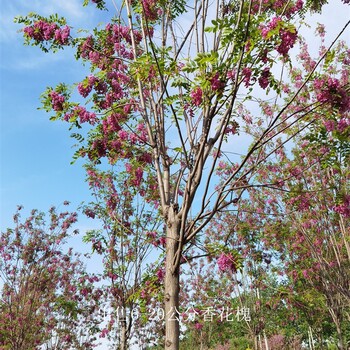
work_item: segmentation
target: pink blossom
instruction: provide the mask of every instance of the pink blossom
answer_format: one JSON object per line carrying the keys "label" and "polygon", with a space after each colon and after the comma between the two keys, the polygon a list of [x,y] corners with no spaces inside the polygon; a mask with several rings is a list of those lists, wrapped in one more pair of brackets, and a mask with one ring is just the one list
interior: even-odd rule
{"label": "pink blossom", "polygon": [[215,91],[222,89],[224,85],[223,83],[219,78],[219,73],[216,73],[214,77],[210,80],[212,90]]}
{"label": "pink blossom", "polygon": [[276,28],[281,21],[282,21],[280,17],[276,16],[278,17],[273,17],[271,21],[266,25],[260,27],[261,33],[263,37],[264,38],[266,39],[270,31]]}
{"label": "pink blossom", "polygon": [[217,259],[217,263],[220,270],[224,272],[227,271],[229,271],[236,272],[237,268],[236,267],[236,263],[235,259],[231,253],[221,253],[220,257]]}
{"label": "pink blossom", "polygon": [[192,99],[192,104],[198,107],[199,106],[201,105],[202,101],[202,97],[203,93],[201,88],[200,87],[196,87],[195,90],[192,91],[190,95]]}
{"label": "pink blossom", "polygon": [[203,324],[196,322],[195,325],[194,324],[196,330],[201,330],[203,328]]}
{"label": "pink blossom", "polygon": [[334,78],[323,79],[315,79],[314,83],[314,87],[316,91],[316,95],[319,102],[326,102],[330,103],[333,107],[338,108],[340,112],[344,113],[350,110],[350,97],[346,90],[341,86],[339,80]]}
{"label": "pink blossom", "polygon": [[133,172],[132,171],[132,165],[130,163],[126,163],[125,166],[126,171],[129,173]]}
{"label": "pink blossom", "polygon": [[296,41],[297,37],[297,31],[295,31],[281,30],[279,35],[280,37],[281,42],[279,46],[276,48],[277,52],[284,56],[286,56],[291,48],[293,47]]}
{"label": "pink blossom", "polygon": [[163,247],[167,246],[166,245],[166,238],[164,237],[160,237],[159,242],[159,244]]}
{"label": "pink blossom", "polygon": [[90,209],[86,209],[84,212],[87,217],[94,219],[96,214],[95,213],[94,211]]}
{"label": "pink blossom", "polygon": [[134,185],[136,186],[140,186],[143,176],[143,172],[142,168],[138,167],[135,171],[135,178],[133,182]]}
{"label": "pink blossom", "polygon": [[302,273],[305,279],[309,278],[309,275],[307,270],[303,270]]}
{"label": "pink blossom", "polygon": [[151,232],[146,232],[146,236],[151,239],[156,239],[157,233],[154,231],[149,231]]}
{"label": "pink blossom", "polygon": [[341,203],[340,203],[333,207],[333,210],[338,213],[346,217],[350,217],[350,195],[346,195]]}
{"label": "pink blossom", "polygon": [[227,79],[234,80],[236,75],[236,70],[231,70],[227,72]]}
{"label": "pink blossom", "polygon": [[249,87],[250,83],[251,76],[252,74],[252,70],[250,68],[246,67],[242,69],[243,81],[245,85],[245,87]]}
{"label": "pink blossom", "polygon": [[158,278],[159,281],[163,281],[165,276],[165,269],[161,269],[161,268],[157,270],[156,274]]}
{"label": "pink blossom", "polygon": [[129,135],[127,131],[123,130],[120,130],[118,133],[118,135],[120,139],[125,141],[126,140],[127,140]]}
{"label": "pink blossom", "polygon": [[158,19],[160,14],[161,9],[157,6],[158,4],[157,0],[142,0],[142,6],[144,14],[148,21],[154,21]]}
{"label": "pink blossom", "polygon": [[336,124],[334,120],[325,120],[327,121],[323,121],[325,122],[323,123],[327,131],[327,132],[331,132],[335,130],[336,126]]}
{"label": "pink blossom", "polygon": [[269,78],[271,74],[270,71],[269,67],[265,67],[267,68],[264,68],[258,80],[260,87],[262,87],[264,90],[269,84]]}
{"label": "pink blossom", "polygon": [[68,42],[68,41],[70,34],[70,28],[67,26],[64,27],[59,29],[56,29],[55,32],[54,37],[57,42],[62,45],[66,45]]}
{"label": "pink blossom", "polygon": [[100,338],[104,338],[108,335],[109,331],[107,328],[105,328],[101,331]]}
{"label": "pink blossom", "polygon": [[88,96],[92,89],[94,85],[98,79],[94,76],[90,75],[86,80],[78,84],[78,90],[81,96],[86,97]]}
{"label": "pink blossom", "polygon": [[49,94],[50,99],[51,97],[52,104],[52,108],[56,111],[62,111],[63,109],[63,105],[65,101],[65,97],[63,95],[59,94],[55,91],[51,91]]}
{"label": "pink blossom", "polygon": [[140,156],[138,158],[139,161],[142,162],[149,164],[153,163],[152,162],[152,154],[146,152],[144,153]]}
{"label": "pink blossom", "polygon": [[343,133],[350,125],[350,118],[341,118],[338,123],[337,128],[337,130],[341,133]]}
{"label": "pink blossom", "polygon": [[92,112],[88,112],[85,108],[80,106],[76,106],[74,109],[74,114],[76,114],[79,118],[80,123],[84,123],[87,122],[92,125],[94,125],[96,122],[96,114]]}

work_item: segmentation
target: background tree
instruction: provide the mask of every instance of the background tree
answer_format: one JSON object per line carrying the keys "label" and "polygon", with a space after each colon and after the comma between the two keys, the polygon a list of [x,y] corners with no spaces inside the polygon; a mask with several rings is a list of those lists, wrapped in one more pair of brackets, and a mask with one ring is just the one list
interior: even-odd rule
{"label": "background tree", "polygon": [[0,329],[0,349],[20,350],[39,349],[93,349],[96,345],[96,334],[99,329],[100,320],[97,313],[99,306],[100,291],[95,287],[96,277],[87,273],[83,264],[78,255],[71,249],[66,249],[65,245],[70,233],[71,227],[77,220],[76,213],[63,212],[58,213],[53,206],[49,212],[49,221],[47,225],[44,213],[33,210],[28,218],[22,222],[19,211],[23,208],[19,207],[18,211],[14,216],[15,227],[1,233],[0,246],[0,267],[1,289],[0,316],[1,320]]}
{"label": "background tree", "polygon": [[[307,120],[289,129],[290,133],[302,130],[291,150],[282,146],[283,139],[277,156],[259,169],[259,181],[270,181],[271,186],[257,190],[252,188],[249,192],[249,198],[242,203],[239,227],[250,254],[257,254],[257,248],[253,243],[252,235],[260,242],[263,252],[273,254],[273,260],[282,263],[284,275],[288,276],[290,285],[286,300],[298,310],[305,315],[321,344],[327,333],[325,319],[331,318],[336,329],[340,349],[346,348],[346,337],[344,333],[348,323],[349,293],[349,184],[349,160],[350,150],[349,137],[350,127],[348,90],[349,86],[349,63],[347,46],[341,41],[332,52],[337,58],[331,62],[323,63],[323,74],[318,74],[313,86],[303,89],[295,106],[297,110],[312,101],[326,101],[325,95],[329,86],[338,86],[339,91],[330,104],[323,104],[318,110],[318,114],[316,120]],[[306,75],[312,70],[316,61],[312,59],[304,42],[299,58]],[[302,70],[294,70],[291,75],[291,84],[300,85]],[[324,27],[320,26],[317,31],[322,38],[320,52],[324,52]],[[274,106],[265,105],[266,112],[273,110]],[[328,309],[329,316],[323,312]],[[276,186],[281,191],[275,192]],[[267,147],[264,152],[270,151]]]}
{"label": "background tree", "polygon": [[[102,336],[109,338],[112,344],[122,350],[129,349],[131,339],[140,343],[145,341],[141,313],[146,309],[141,307],[149,301],[146,295],[148,276],[162,274],[161,262],[156,262],[157,258],[162,253],[165,241],[163,234],[159,229],[159,217],[157,209],[145,206],[145,202],[141,200],[137,191],[130,187],[128,173],[100,170],[90,164],[86,166],[87,172],[87,178],[94,200],[89,205],[84,205],[82,209],[88,217],[101,220],[102,228],[98,230],[88,230],[83,241],[90,243],[94,252],[102,256],[103,260],[104,271],[101,278],[104,283],[107,302],[103,311],[106,317],[107,325],[102,331]],[[155,252],[158,247],[158,255]],[[149,326],[146,331],[150,332]]]}
{"label": "background tree", "polygon": [[[257,182],[256,174],[259,166],[278,150],[280,145],[274,140],[288,128],[291,121],[316,119],[318,106],[339,104],[338,96],[343,94],[342,86],[327,83],[320,89],[326,93],[295,110],[296,99],[304,88],[317,83],[315,71],[321,67],[318,62],[291,92],[283,89],[285,67],[294,63],[290,59],[290,50],[297,40],[300,21],[310,8],[320,9],[325,2],[282,1],[219,1],[212,3],[205,1],[127,1],[115,8],[115,15],[105,27],[96,29],[85,37],[74,38],[64,20],[55,16],[44,18],[34,14],[16,19],[26,25],[23,30],[26,42],[39,46],[44,50],[55,50],[70,44],[76,49],[77,58],[90,65],[92,74],[78,84],[78,90],[82,97],[87,98],[87,107],[72,101],[70,90],[63,84],[48,89],[43,96],[44,109],[55,112],[53,118],[67,121],[71,126],[81,128],[83,123],[90,130],[85,141],[81,135],[74,134],[82,144],[74,158],[85,157],[98,164],[104,158],[111,163],[124,165],[130,176],[130,185],[137,189],[147,203],[156,201],[161,213],[166,235],[164,297],[166,322],[165,349],[179,349],[179,322],[171,316],[179,311],[179,276],[183,253],[192,242],[201,239],[203,230],[218,213],[236,206],[245,189],[267,184]],[[262,121],[258,112],[250,115],[245,112],[255,95],[268,92],[267,100],[274,96],[276,105],[271,114],[263,114]],[[238,140],[239,127],[248,126],[258,133],[249,149],[239,149],[244,155],[241,160],[231,152]],[[220,178],[214,173],[219,166],[219,158],[226,156],[231,167]],[[98,8],[104,8],[105,1],[94,1]],[[262,152],[268,143],[272,146],[270,153]],[[330,49],[324,52],[321,61],[325,58]]]}

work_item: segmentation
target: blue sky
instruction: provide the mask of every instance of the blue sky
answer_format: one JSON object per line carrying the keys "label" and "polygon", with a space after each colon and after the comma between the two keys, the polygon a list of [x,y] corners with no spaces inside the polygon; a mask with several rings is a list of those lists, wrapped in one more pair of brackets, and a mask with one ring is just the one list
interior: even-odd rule
{"label": "blue sky", "polygon": [[38,0],[36,1],[20,1],[4,2],[1,7],[1,30],[0,34],[1,52],[1,98],[1,207],[0,225],[2,229],[11,224],[11,218],[18,204],[23,204],[27,210],[37,208],[41,210],[46,210],[52,205],[59,205],[65,200],[72,201],[72,207],[76,207],[82,200],[86,200],[89,195],[87,185],[84,181],[84,172],[79,163],[75,165],[70,165],[71,158],[74,151],[67,127],[63,122],[49,122],[49,115],[36,109],[40,106],[40,94],[45,90],[46,86],[54,86],[61,81],[72,83],[80,80],[84,73],[80,64],[73,59],[72,52],[62,51],[57,54],[45,54],[35,47],[24,46],[21,34],[17,32],[21,25],[13,24],[13,17],[20,14],[24,15],[31,11],[46,15],[56,12],[66,17],[75,28],[90,26],[100,20],[96,17],[102,14],[93,7],[83,8],[80,0],[62,1],[57,0],[48,2]]}
{"label": "blue sky", "polygon": [[[0,65],[1,81],[0,91],[1,105],[0,115],[1,119],[1,171],[0,175],[1,195],[0,224],[1,229],[11,225],[11,218],[18,204],[23,204],[26,209],[37,208],[45,211],[50,205],[58,205],[65,200],[71,201],[74,208],[89,197],[87,185],[84,181],[84,172],[79,163],[70,166],[71,157],[74,152],[72,148],[73,143],[65,124],[60,122],[49,122],[49,116],[44,111],[36,110],[40,105],[39,96],[47,86],[54,86],[60,82],[74,83],[85,76],[82,66],[73,57],[73,53],[68,50],[57,54],[45,54],[35,47],[24,46],[21,34],[16,33],[21,26],[13,23],[13,17],[20,14],[24,15],[31,11],[46,15],[57,13],[66,17],[74,29],[90,27],[108,18],[108,13],[95,10],[94,6],[81,7],[82,0],[58,1],[34,0],[30,2],[23,0],[4,1],[1,6],[1,29],[0,33],[1,55]],[[322,15],[315,16],[308,23],[313,24],[319,22],[328,24],[326,27],[330,41],[345,23],[350,14],[349,8],[341,4],[340,0],[332,0]],[[314,34],[312,29],[309,33],[305,33],[311,40]],[[88,223],[81,221],[82,226]]]}

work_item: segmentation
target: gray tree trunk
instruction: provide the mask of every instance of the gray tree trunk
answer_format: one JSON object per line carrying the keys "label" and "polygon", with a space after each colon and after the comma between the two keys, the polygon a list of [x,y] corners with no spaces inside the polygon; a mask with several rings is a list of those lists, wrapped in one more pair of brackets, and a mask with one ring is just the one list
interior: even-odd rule
{"label": "gray tree trunk", "polygon": [[174,266],[175,257],[178,249],[179,243],[180,220],[175,211],[171,206],[168,213],[167,227],[166,248],[166,259],[165,282],[165,301],[164,299],[165,307],[165,350],[179,350],[179,338],[180,334],[179,323],[179,266]]}

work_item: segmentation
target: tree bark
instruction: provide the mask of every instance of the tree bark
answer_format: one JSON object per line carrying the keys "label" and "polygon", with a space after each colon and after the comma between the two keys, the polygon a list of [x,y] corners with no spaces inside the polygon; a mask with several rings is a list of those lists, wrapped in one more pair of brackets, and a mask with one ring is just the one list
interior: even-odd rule
{"label": "tree bark", "polygon": [[339,320],[337,323],[336,321],[336,326],[338,337],[338,342],[337,346],[339,350],[346,350],[344,343],[343,336],[343,334]]}
{"label": "tree bark", "polygon": [[179,243],[180,220],[174,207],[170,207],[168,212],[166,246],[166,259],[165,282],[165,296],[164,300],[165,306],[165,350],[179,350],[179,337],[180,333],[179,324],[179,266],[174,266],[175,257],[178,249]]}
{"label": "tree bark", "polygon": [[121,329],[120,327],[120,350],[127,350],[128,344],[127,329],[127,325],[126,320],[125,318],[121,320],[120,325]]}

